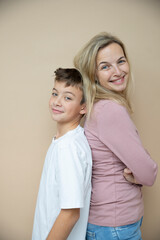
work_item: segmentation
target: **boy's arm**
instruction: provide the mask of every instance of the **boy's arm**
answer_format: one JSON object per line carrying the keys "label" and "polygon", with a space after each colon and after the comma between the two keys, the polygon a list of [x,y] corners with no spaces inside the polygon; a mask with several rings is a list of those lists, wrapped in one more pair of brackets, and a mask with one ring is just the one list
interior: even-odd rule
{"label": "boy's arm", "polygon": [[70,233],[72,229],[76,223],[80,216],[80,209],[78,208],[74,209],[61,209],[60,213],[57,218],[46,240],[66,240]]}

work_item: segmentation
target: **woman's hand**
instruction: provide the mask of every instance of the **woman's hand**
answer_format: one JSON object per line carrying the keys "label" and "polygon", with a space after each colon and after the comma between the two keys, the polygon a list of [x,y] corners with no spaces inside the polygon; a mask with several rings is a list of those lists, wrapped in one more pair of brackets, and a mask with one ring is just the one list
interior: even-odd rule
{"label": "woman's hand", "polygon": [[129,168],[125,168],[124,171],[123,175],[127,181],[134,184],[140,184],[138,183],[137,183],[136,178],[135,180],[134,176]]}

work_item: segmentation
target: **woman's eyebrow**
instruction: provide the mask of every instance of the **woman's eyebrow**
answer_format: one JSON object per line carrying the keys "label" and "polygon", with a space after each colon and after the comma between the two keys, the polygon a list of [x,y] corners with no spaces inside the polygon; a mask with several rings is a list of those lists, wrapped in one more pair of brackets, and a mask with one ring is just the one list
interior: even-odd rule
{"label": "woman's eyebrow", "polygon": [[118,60],[120,60],[124,58],[126,59],[126,57],[124,56],[120,57]]}
{"label": "woman's eyebrow", "polygon": [[[110,64],[110,63],[106,61],[103,61],[99,63],[98,66],[102,64]],[[116,61],[118,61],[122,59],[127,57],[123,56],[121,57]]]}
{"label": "woman's eyebrow", "polygon": [[99,63],[98,66],[102,64],[109,64],[109,62],[105,61],[103,61]]}

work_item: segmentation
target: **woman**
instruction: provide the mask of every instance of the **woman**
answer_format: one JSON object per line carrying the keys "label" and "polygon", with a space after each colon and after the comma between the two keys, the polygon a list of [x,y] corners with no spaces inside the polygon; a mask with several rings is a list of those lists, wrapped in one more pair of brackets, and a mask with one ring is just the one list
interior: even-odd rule
{"label": "woman", "polygon": [[92,183],[92,192],[88,226],[87,231],[86,240],[106,240],[119,239],[123,240],[128,239],[133,240],[137,240],[141,239],[141,233],[140,228],[142,221],[144,211],[141,187],[143,185],[150,186],[154,183],[157,173],[157,166],[143,147],[139,137],[135,126],[130,117],[132,110],[129,98],[132,83],[130,65],[124,45],[118,38],[107,33],[101,33],[92,38],[75,57],[74,62],[75,66],[79,69],[83,76],[85,88],[88,111],[88,116],[84,126],[86,135],[92,151],[93,162]]}

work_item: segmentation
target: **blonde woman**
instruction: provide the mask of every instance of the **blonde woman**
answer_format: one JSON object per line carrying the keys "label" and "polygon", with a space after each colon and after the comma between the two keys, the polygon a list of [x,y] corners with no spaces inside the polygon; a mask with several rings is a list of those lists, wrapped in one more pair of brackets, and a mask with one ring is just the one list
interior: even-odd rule
{"label": "blonde woman", "polygon": [[85,93],[87,102],[88,114],[85,124],[85,133],[92,151],[93,164],[92,175],[92,191],[90,207],[89,220],[86,238],[88,240],[126,240],[124,239],[137,240],[142,239],[140,228],[142,221],[144,210],[141,187],[144,185],[150,186],[154,183],[157,173],[157,165],[143,147],[140,139],[138,135],[137,130],[130,117],[132,110],[129,97],[132,86],[131,72],[128,57],[123,43],[118,38],[107,33],[100,33],[91,39],[76,56],[74,60],[75,67],[80,70],[84,80],[85,88]]}

